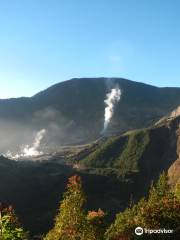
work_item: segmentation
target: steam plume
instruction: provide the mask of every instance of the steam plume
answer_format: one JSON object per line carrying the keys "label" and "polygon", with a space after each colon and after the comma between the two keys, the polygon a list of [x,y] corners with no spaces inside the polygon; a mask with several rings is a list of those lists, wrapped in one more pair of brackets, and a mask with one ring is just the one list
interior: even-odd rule
{"label": "steam plume", "polygon": [[47,132],[45,131],[47,130],[44,129],[40,130],[37,134],[31,147],[28,145],[27,144],[23,150],[24,157],[25,156],[36,156],[41,154],[44,152],[38,151],[38,150],[45,133]]}
{"label": "steam plume", "polygon": [[111,89],[111,93],[110,91],[106,96],[107,97],[104,101],[106,105],[105,109],[104,118],[104,127],[102,133],[104,133],[106,131],[111,120],[114,112],[114,107],[116,103],[120,100],[121,96],[121,91],[119,87],[118,87]]}
{"label": "steam plume", "polygon": [[31,157],[38,156],[42,154],[43,154],[43,152],[39,150],[40,145],[43,138],[46,132],[46,131],[47,130],[43,129],[38,132],[37,133],[34,140],[32,144],[32,146],[26,145],[23,147],[21,147],[21,149],[20,153],[18,153],[14,155],[9,151],[7,152],[5,156],[10,157],[8,158],[16,159],[24,157]]}

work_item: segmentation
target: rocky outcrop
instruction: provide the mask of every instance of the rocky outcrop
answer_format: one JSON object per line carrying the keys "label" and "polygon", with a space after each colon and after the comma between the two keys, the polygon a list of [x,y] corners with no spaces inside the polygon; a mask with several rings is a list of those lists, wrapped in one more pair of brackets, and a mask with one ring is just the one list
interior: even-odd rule
{"label": "rocky outcrop", "polygon": [[[175,186],[178,181],[179,183],[180,179],[180,124],[179,127],[177,131],[178,140],[177,141],[177,154],[178,158],[177,159],[171,166],[168,171],[169,179],[170,184],[173,186]],[[179,106],[178,111],[174,111],[173,113],[175,114],[179,114],[180,115],[180,108]],[[179,110],[179,113],[178,112]]]}
{"label": "rocky outcrop", "polygon": [[180,105],[178,108],[173,111],[170,115],[170,117],[174,118],[180,116]]}

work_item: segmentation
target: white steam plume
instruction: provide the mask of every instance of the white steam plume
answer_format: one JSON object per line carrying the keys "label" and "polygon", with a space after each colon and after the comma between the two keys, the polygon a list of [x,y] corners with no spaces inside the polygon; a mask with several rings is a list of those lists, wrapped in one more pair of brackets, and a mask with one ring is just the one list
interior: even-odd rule
{"label": "white steam plume", "polygon": [[37,133],[33,143],[31,147],[28,145],[27,144],[23,150],[24,157],[25,156],[37,156],[44,153],[40,151],[38,151],[38,150],[45,133],[47,132],[45,131],[47,130],[43,129],[41,130]]}
{"label": "white steam plume", "polygon": [[13,154],[9,151],[4,155],[12,159],[16,159],[26,157],[33,157],[38,156],[43,154],[43,152],[39,150],[39,148],[41,144],[41,142],[46,132],[46,131],[47,130],[43,129],[38,132],[37,133],[34,140],[32,144],[32,146],[26,145],[21,147],[21,149],[19,153],[15,154]]}
{"label": "white steam plume", "polygon": [[114,112],[114,107],[116,103],[120,100],[121,96],[121,91],[119,87],[118,87],[111,89],[111,93],[110,91],[106,96],[107,97],[104,101],[106,105],[105,109],[104,118],[104,127],[102,133],[104,133],[106,131],[111,120]]}

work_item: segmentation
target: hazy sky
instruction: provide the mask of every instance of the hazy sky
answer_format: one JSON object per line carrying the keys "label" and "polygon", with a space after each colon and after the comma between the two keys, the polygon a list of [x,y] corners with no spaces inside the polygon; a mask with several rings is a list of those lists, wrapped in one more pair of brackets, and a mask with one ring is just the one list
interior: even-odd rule
{"label": "hazy sky", "polygon": [[180,1],[176,0],[65,0],[0,0],[0,98],[23,96],[30,96],[43,89],[55,83],[75,77],[98,77],[102,76],[111,77],[122,77],[159,86],[180,86]]}

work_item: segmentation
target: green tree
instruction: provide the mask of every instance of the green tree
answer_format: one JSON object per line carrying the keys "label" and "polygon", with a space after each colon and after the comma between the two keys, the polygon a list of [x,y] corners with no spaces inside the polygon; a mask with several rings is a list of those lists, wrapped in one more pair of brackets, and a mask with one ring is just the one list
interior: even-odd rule
{"label": "green tree", "polygon": [[96,239],[101,240],[105,239],[104,238],[104,235],[106,227],[106,224],[104,220],[105,218],[105,213],[100,209],[97,211],[89,211],[87,217],[87,221],[88,219],[89,224],[93,226],[93,229],[95,233]]}
{"label": "green tree", "polygon": [[23,240],[27,239],[27,235],[23,230],[18,220],[12,207],[13,206],[3,207],[2,203],[1,205],[0,203],[0,240]]}
{"label": "green tree", "polygon": [[45,240],[85,240],[89,239],[90,240],[94,240],[96,239],[95,232],[92,225],[88,222],[86,214],[83,208],[83,206],[85,202],[85,197],[82,188],[81,180],[79,176],[74,176],[70,178],[69,177],[69,181],[67,185],[67,190],[65,194],[64,195],[63,201],[61,202],[59,212],[55,219],[55,224],[53,229],[48,233],[44,239]]}
{"label": "green tree", "polygon": [[176,184],[175,187],[175,193],[176,197],[180,200],[180,179],[179,179]]}
{"label": "green tree", "polygon": [[161,199],[163,197],[169,195],[167,194],[171,194],[170,187],[168,183],[168,177],[164,171],[160,176],[157,182],[157,183],[151,185],[151,187],[149,193],[149,201],[157,201]]}
{"label": "green tree", "polygon": [[169,186],[167,177],[164,172],[159,178],[157,183],[151,186],[149,193],[149,197],[146,199],[142,199],[136,204],[132,207],[127,209],[123,212],[117,215],[115,222],[110,226],[105,235],[107,240],[132,239],[168,239],[172,237],[174,238],[176,236],[168,235],[164,236],[164,234],[158,234],[160,235],[154,234],[150,235],[146,234],[140,237],[135,235],[134,232],[135,228],[139,226],[143,228],[152,229],[171,229],[176,230],[176,234],[178,234],[178,228],[180,220],[180,201],[177,197],[174,190],[172,191]]}

